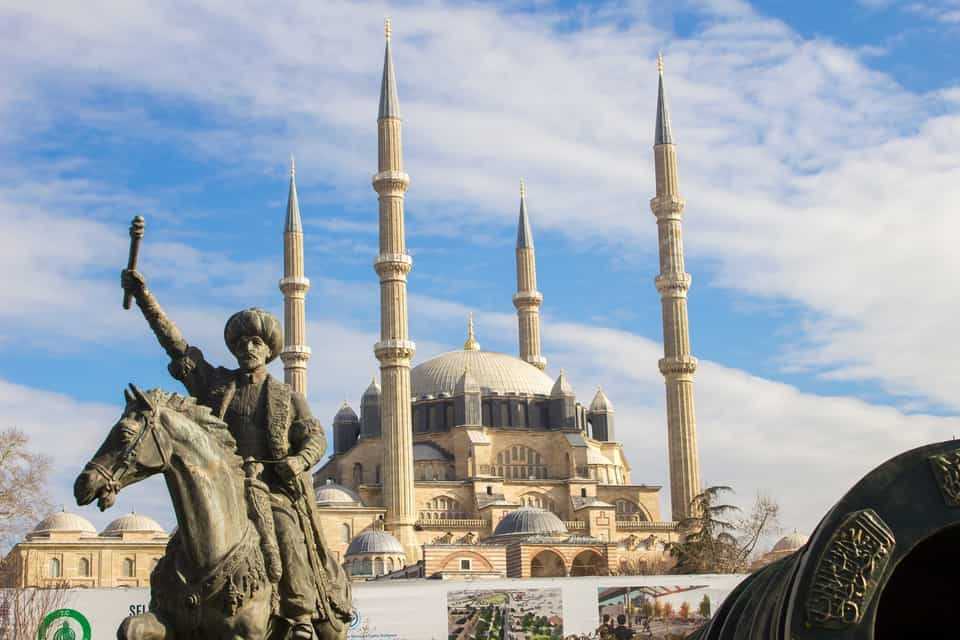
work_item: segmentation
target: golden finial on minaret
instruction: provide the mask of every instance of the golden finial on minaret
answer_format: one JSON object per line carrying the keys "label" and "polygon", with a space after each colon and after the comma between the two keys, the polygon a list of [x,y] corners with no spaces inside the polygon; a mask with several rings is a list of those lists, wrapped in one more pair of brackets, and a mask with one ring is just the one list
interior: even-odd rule
{"label": "golden finial on minaret", "polygon": [[390,40],[392,32],[391,25],[391,20],[389,16],[385,18],[384,28],[385,36],[386,40]]}
{"label": "golden finial on minaret", "polygon": [[480,351],[480,346],[475,338],[474,323],[474,317],[472,312],[470,312],[468,318],[468,334],[467,339],[464,344],[464,351]]}
{"label": "golden finial on minaret", "polygon": [[662,51],[661,51],[659,52],[658,53],[657,62],[658,74],[663,75],[664,68]]}
{"label": "golden finial on minaret", "polygon": [[525,183],[523,178],[521,178],[520,181],[520,192],[521,198],[525,198],[526,194],[526,192]]}

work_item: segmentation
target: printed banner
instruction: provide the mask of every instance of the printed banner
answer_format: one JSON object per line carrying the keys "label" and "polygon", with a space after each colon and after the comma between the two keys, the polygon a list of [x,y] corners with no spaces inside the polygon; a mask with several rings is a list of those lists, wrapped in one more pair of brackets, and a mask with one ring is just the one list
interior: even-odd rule
{"label": "printed banner", "polygon": [[[467,581],[403,580],[359,583],[354,586],[355,615],[347,635],[350,640],[546,640],[601,639],[621,625],[634,635],[621,631],[619,636],[648,640],[670,640],[684,636],[706,620],[745,576],[730,575],[722,576],[656,576],[511,579]],[[38,614],[37,640],[113,640],[124,617],[146,612],[149,600],[149,589],[111,589],[72,589],[55,610]],[[6,602],[11,592],[0,590],[0,639],[10,636],[13,621]]]}

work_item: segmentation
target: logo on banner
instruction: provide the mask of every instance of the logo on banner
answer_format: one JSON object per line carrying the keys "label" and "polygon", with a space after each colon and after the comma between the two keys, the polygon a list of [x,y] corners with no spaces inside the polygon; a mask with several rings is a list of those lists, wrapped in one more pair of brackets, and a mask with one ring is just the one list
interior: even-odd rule
{"label": "logo on banner", "polygon": [[358,611],[354,609],[351,614],[351,619],[349,625],[349,629],[355,629],[360,626],[361,621],[361,617]]}
{"label": "logo on banner", "polygon": [[90,623],[83,614],[73,609],[64,608],[50,612],[44,618],[38,630],[37,640],[92,640],[92,635]]}

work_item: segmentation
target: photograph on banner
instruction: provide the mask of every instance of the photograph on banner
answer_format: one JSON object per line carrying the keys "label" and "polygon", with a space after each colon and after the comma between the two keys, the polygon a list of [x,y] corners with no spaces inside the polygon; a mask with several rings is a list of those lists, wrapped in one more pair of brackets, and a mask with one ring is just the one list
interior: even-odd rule
{"label": "photograph on banner", "polygon": [[632,586],[600,587],[598,591],[598,620],[597,637],[622,637],[613,633],[619,627],[625,627],[634,633],[631,637],[641,640],[678,640],[685,637],[707,621],[729,591],[719,590],[706,585],[675,585],[667,586],[646,585]]}
{"label": "photograph on banner", "polygon": [[506,637],[512,640],[561,640],[563,631],[562,604],[562,593],[560,589],[529,589],[525,590],[476,590],[452,591],[447,594],[448,640],[499,640]]}

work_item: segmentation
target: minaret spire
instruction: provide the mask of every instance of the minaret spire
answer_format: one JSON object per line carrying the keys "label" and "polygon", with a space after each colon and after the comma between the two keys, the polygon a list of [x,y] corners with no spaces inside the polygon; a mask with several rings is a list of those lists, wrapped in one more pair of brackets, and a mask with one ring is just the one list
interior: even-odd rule
{"label": "minaret spire", "polygon": [[657,113],[654,147],[656,196],[649,202],[658,227],[660,272],[654,281],[661,296],[664,351],[664,357],[659,362],[659,368],[665,379],[672,517],[676,522],[690,516],[690,502],[701,490],[693,390],[693,381],[698,361],[691,354],[687,305],[687,294],[692,278],[685,271],[681,223],[685,202],[679,193],[678,164],[665,99],[662,56],[658,56],[659,83]]}
{"label": "minaret spire", "polygon": [[311,284],[304,274],[303,232],[295,179],[295,163],[291,154],[288,199],[284,232],[284,273],[279,285],[284,301],[284,346],[280,355],[284,368],[284,380],[296,391],[305,395],[307,386],[307,363],[311,355],[311,349],[306,343],[305,296]]}
{"label": "minaret spire", "polygon": [[415,508],[411,402],[410,363],[416,346],[409,340],[406,280],[413,263],[406,250],[404,226],[404,196],[409,184],[409,177],[403,170],[400,114],[391,51],[391,26],[388,18],[385,23],[385,52],[378,119],[378,171],[371,180],[379,201],[379,253],[373,265],[380,279],[381,297],[381,340],[373,347],[381,369],[380,416],[384,455],[383,498],[385,510],[385,526],[400,542],[405,549],[407,562],[413,565],[420,557],[420,548],[414,529],[416,514]]}
{"label": "minaret spire", "polygon": [[521,178],[520,185],[520,210],[519,214],[516,249],[517,291],[512,300],[518,312],[519,342],[520,358],[543,371],[546,365],[546,360],[541,353],[540,315],[539,311],[543,298],[542,294],[537,290],[536,265],[534,243],[526,205],[526,186]]}
{"label": "minaret spire", "polygon": [[665,144],[673,144],[671,125],[669,115],[664,89],[663,74],[664,67],[662,53],[659,53],[657,62],[659,79],[655,137],[654,145]]}

